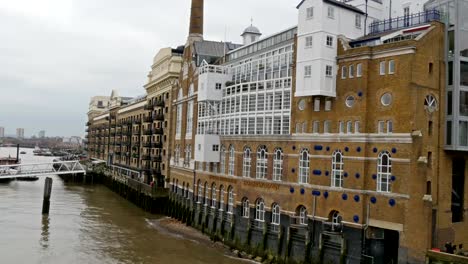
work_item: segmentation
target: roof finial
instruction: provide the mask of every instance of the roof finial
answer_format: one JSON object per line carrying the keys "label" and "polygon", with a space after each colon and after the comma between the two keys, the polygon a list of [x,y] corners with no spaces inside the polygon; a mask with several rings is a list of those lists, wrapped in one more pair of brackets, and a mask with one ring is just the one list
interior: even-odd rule
{"label": "roof finial", "polygon": [[253,26],[253,18],[251,16],[251,26]]}

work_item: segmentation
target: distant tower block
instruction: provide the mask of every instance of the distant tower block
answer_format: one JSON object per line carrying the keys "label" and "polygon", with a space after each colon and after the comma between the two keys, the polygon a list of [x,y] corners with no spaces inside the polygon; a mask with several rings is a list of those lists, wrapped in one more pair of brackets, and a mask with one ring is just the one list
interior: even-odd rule
{"label": "distant tower block", "polygon": [[262,34],[261,33],[259,29],[252,24],[248,27],[247,27],[241,35],[243,38],[243,43],[244,45],[248,45],[259,40]]}

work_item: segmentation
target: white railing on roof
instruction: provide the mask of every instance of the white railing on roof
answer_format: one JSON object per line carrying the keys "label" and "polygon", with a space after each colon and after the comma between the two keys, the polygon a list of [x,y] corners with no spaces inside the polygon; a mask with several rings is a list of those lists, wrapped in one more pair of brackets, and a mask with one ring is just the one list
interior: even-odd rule
{"label": "white railing on roof", "polygon": [[210,73],[227,74],[229,73],[229,69],[227,67],[216,65],[205,65],[200,68],[199,74]]}

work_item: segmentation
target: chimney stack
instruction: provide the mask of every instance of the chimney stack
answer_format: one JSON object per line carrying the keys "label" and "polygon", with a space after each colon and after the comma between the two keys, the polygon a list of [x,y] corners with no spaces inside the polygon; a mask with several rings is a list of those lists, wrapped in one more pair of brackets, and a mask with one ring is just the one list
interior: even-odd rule
{"label": "chimney stack", "polygon": [[192,0],[191,9],[190,25],[189,32],[188,42],[200,41],[203,40],[203,34],[204,12],[204,0]]}

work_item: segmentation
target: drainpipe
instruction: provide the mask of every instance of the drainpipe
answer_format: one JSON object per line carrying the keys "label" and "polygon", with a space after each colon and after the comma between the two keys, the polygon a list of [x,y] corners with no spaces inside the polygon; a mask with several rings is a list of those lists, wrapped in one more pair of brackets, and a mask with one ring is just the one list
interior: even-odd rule
{"label": "drainpipe", "polygon": [[314,195],[313,213],[313,217],[312,222],[313,220],[312,233],[312,242],[314,245],[315,237],[315,223],[316,207],[316,198],[318,198]]}
{"label": "drainpipe", "polygon": [[17,152],[16,159],[16,163],[19,163],[19,156],[20,146],[21,145],[17,144]]}
{"label": "drainpipe", "polygon": [[366,7],[365,11],[366,9],[365,14],[366,12],[365,17],[365,21],[364,32],[364,36],[366,35],[367,29],[368,12],[368,0],[366,0]]}

